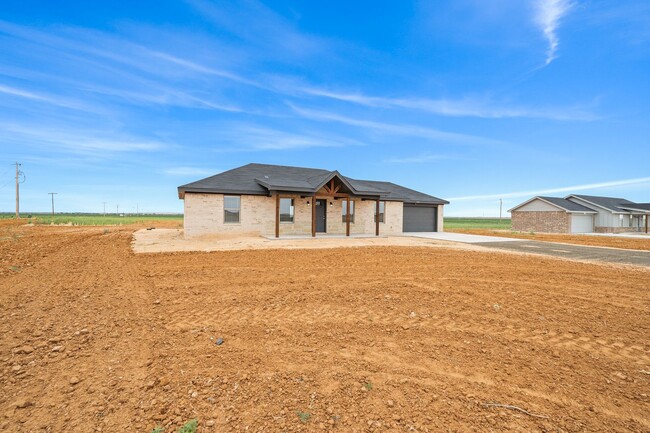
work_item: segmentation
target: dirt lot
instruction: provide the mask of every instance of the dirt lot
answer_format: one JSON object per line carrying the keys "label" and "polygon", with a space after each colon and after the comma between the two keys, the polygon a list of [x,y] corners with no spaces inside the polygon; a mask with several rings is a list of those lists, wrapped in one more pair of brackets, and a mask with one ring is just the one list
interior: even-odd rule
{"label": "dirt lot", "polygon": [[650,250],[650,235],[646,238],[627,238],[623,236],[603,236],[583,235],[531,233],[514,232],[502,230],[478,229],[454,229],[453,232],[490,236],[509,237],[522,239],[573,244],[639,250]]}
{"label": "dirt lot", "polygon": [[[159,423],[172,432],[187,419],[199,418],[199,432],[396,431],[538,431],[555,432],[650,431],[650,271],[530,256],[441,248],[382,246],[350,248],[232,251],[197,253],[134,254],[130,248],[132,229],[118,228],[31,227],[0,225],[0,431],[33,432],[148,432]],[[538,417],[508,408],[486,407],[486,403],[512,404]]]}

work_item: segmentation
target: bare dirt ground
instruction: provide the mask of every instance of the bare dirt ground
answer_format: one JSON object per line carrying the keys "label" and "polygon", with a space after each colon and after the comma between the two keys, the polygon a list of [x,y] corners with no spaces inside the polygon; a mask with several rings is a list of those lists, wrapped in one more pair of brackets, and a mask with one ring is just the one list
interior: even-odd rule
{"label": "bare dirt ground", "polygon": [[[33,432],[148,432],[159,423],[172,432],[187,419],[199,418],[199,432],[395,431],[443,431],[646,432],[650,430],[650,272],[531,256],[441,248],[378,246],[351,248],[262,250],[191,253],[134,254],[130,247],[133,229],[121,229],[1,226],[0,240],[0,431]],[[484,406],[489,403],[514,405],[537,417],[513,409]]]}
{"label": "bare dirt ground", "polygon": [[650,250],[650,235],[647,239],[639,238],[627,238],[623,236],[601,236],[585,235],[530,233],[514,232],[503,230],[479,229],[454,229],[453,232],[490,236],[508,237],[531,240],[565,243],[571,244],[617,248],[639,250]]}

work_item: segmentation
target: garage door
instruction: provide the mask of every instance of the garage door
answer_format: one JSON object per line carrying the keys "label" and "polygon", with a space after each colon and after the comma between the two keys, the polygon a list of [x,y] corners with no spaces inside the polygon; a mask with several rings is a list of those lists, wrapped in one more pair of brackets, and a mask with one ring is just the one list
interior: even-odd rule
{"label": "garage door", "polygon": [[431,232],[436,231],[437,223],[436,219],[437,215],[437,206],[418,206],[405,204],[403,210],[403,232]]}
{"label": "garage door", "polygon": [[593,232],[593,215],[581,215],[571,214],[571,233],[589,233]]}

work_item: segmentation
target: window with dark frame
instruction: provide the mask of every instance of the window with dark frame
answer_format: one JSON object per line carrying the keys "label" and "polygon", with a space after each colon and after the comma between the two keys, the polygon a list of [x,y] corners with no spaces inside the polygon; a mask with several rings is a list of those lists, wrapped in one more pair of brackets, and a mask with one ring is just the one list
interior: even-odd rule
{"label": "window with dark frame", "polygon": [[224,196],[224,224],[233,224],[240,223],[240,208],[241,200],[240,196]]}
{"label": "window with dark frame", "polygon": [[[347,200],[342,200],[342,222],[346,224],[347,206]],[[354,201],[350,201],[350,223],[354,223],[355,211],[355,203]]]}
{"label": "window with dark frame", "polygon": [[280,198],[280,223],[294,223],[294,198]]}
{"label": "window with dark frame", "polygon": [[[380,201],[379,204],[379,222],[384,223],[385,221],[385,201]],[[377,218],[376,207],[375,208],[375,217],[374,222],[377,222]]]}

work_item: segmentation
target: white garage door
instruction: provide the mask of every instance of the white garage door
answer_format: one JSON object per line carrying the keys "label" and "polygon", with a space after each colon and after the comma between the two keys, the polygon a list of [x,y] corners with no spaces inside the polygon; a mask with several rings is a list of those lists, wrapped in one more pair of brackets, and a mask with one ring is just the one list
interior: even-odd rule
{"label": "white garage door", "polygon": [[571,214],[571,233],[589,233],[593,232],[593,215],[581,215]]}

